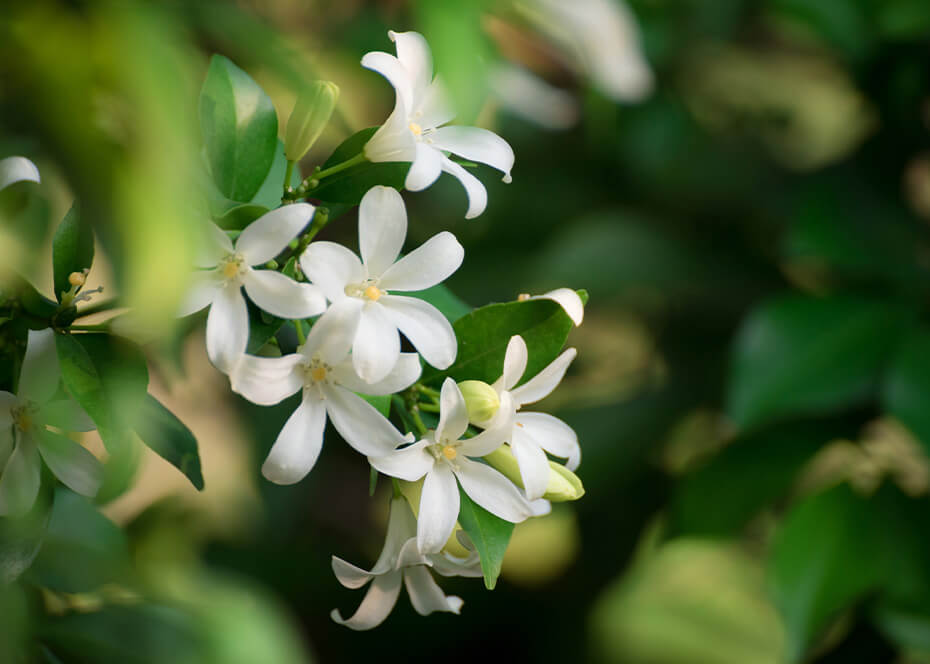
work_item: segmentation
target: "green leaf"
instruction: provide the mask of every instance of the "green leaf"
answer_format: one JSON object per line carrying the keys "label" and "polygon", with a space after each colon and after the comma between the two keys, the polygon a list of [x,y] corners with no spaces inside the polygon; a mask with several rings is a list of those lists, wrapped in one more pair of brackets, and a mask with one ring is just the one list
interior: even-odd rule
{"label": "green leaf", "polygon": [[[278,139],[276,146],[273,161],[267,176],[258,191],[252,199],[252,204],[274,209],[280,206],[283,193],[284,177],[287,166],[287,159],[284,152],[284,144]],[[299,168],[295,166],[292,173],[290,185],[295,188],[302,182]]]}
{"label": "green leaf", "polygon": [[215,182],[220,192],[229,199],[244,202],[251,201],[269,174],[277,144],[277,117],[271,100],[251,77],[225,57],[214,54],[201,91],[200,104],[200,118],[207,159]]}
{"label": "green leaf", "polygon": [[53,487],[55,482],[47,471],[43,476],[39,494],[35,504],[27,514],[19,517],[0,517],[0,588],[15,581],[20,575],[30,567],[38,554],[45,538],[51,514],[54,496]]}
{"label": "green leaf", "polygon": [[494,588],[501,569],[502,562],[514,528],[514,524],[497,517],[472,501],[460,487],[460,504],[459,523],[472,540],[479,555],[486,586],[489,590]]}
{"label": "green leaf", "polygon": [[251,223],[269,211],[269,209],[263,206],[249,203],[232,206],[215,219],[217,225],[225,230],[242,230]]}
{"label": "green leaf", "polygon": [[[455,363],[446,371],[440,371],[428,366],[424,369],[422,383],[435,382],[448,375],[459,381],[472,379],[492,382],[501,376],[507,344],[513,335],[521,335],[526,343],[529,357],[525,376],[532,377],[558,356],[573,325],[572,321],[558,304],[550,300],[540,299],[517,302],[493,304],[477,309],[455,321],[453,326],[458,342],[458,350]],[[587,291],[580,290],[579,294],[583,302],[587,303]]]}
{"label": "green leaf", "polygon": [[406,295],[420,299],[429,303],[436,307],[450,322],[454,322],[473,311],[472,307],[467,304],[443,284],[439,284],[422,291],[406,293]]}
{"label": "green leaf", "polygon": [[391,399],[391,395],[370,395],[357,393],[360,397],[374,407],[380,413],[386,417],[390,417]]}
{"label": "green leaf", "polygon": [[770,577],[773,585],[775,602],[783,616],[787,634],[787,659],[791,662],[801,661],[807,648],[817,634],[826,627],[828,620],[836,616],[880,582],[880,537],[872,537],[867,534],[881,532],[881,524],[875,517],[868,501],[852,492],[848,486],[842,485],[802,501],[790,512],[777,535],[771,552]]}
{"label": "green leaf", "polygon": [[930,408],[927,401],[930,396],[930,329],[923,326],[909,333],[891,359],[882,388],[881,399],[884,409],[899,420],[915,435],[922,445],[926,453],[930,456]]}
{"label": "green leaf", "polygon": [[136,431],[143,442],[155,452],[182,472],[198,490],[203,490],[204,486],[197,441],[193,434],[179,419],[149,394],[144,401]]}
{"label": "green leaf", "polygon": [[[326,203],[337,203],[356,205],[371,187],[382,184],[402,191],[410,162],[390,162],[374,163],[366,161],[324,179],[317,188],[309,192],[310,196]],[[374,127],[361,130],[341,143],[323,165],[322,170],[326,169],[348,160],[361,153],[366,143],[378,128]]]}
{"label": "green leaf", "polygon": [[247,301],[248,305],[249,321],[249,338],[247,348],[247,353],[255,354],[272,339],[284,324],[285,320],[266,314],[263,317],[263,312],[256,306],[251,301]]}
{"label": "green leaf", "polygon": [[856,404],[868,397],[877,383],[880,370],[907,317],[903,311],[882,302],[844,296],[820,298],[792,295],[770,300],[751,313],[740,329],[734,343],[727,399],[727,412],[740,427],[746,428],[782,416],[830,412]]}
{"label": "green leaf", "polygon": [[74,272],[80,272],[91,267],[94,256],[94,235],[92,226],[84,220],[80,213],[76,202],[63,219],[56,232],[53,242],[54,297],[60,302],[62,293],[70,290],[71,286],[68,279],[69,275]]}

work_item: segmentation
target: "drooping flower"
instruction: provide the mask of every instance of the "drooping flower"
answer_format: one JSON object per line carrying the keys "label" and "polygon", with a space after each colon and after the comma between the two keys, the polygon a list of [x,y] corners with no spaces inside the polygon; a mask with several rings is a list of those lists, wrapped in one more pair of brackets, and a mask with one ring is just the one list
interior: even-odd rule
{"label": "drooping flower", "polygon": [[40,175],[38,170],[34,163],[25,157],[16,156],[0,159],[0,190],[17,182],[23,181],[40,182]]}
{"label": "drooping flower", "polygon": [[[476,503],[502,519],[517,523],[532,515],[531,506],[517,488],[503,475],[489,466],[467,457],[481,457],[498,448],[510,433],[511,421],[504,419],[473,438],[462,439],[468,427],[468,413],[464,399],[454,380],[448,377],[441,388],[439,421],[436,429],[428,431],[425,438],[403,449],[381,457],[369,457],[370,464],[381,473],[409,481],[415,481],[425,476],[418,512],[417,547],[422,554],[439,552],[450,537],[458,517],[460,504],[458,485]],[[501,410],[511,410],[508,394]]]}
{"label": "drooping flower", "polygon": [[76,492],[91,497],[96,494],[102,480],[103,468],[99,461],[85,448],[64,435],[51,431],[47,424],[63,431],[88,431],[94,428],[93,423],[72,399],[53,399],[58,386],[60,371],[55,351],[54,332],[47,330],[29,332],[27,350],[22,366],[18,395],[0,390],[0,516],[20,515],[29,511],[35,502],[39,490],[42,459],[60,481]]}
{"label": "drooping flower", "polygon": [[271,314],[282,318],[299,319],[316,315],[325,310],[325,298],[314,285],[297,282],[274,270],[257,270],[252,266],[260,266],[278,255],[301,231],[314,215],[314,206],[301,203],[282,207],[265,214],[244,229],[234,244],[224,232],[213,224],[208,224],[210,236],[206,253],[199,258],[197,267],[210,269],[196,273],[194,284],[186,300],[182,305],[180,315],[188,315],[209,306],[206,333],[207,352],[212,364],[228,374],[247,348],[249,330],[247,305],[241,291],[242,287],[257,306]]}
{"label": "drooping flower", "polygon": [[335,556],[332,559],[332,568],[339,582],[346,588],[357,589],[371,582],[362,603],[350,618],[344,619],[336,608],[330,614],[334,621],[355,630],[367,630],[378,626],[387,618],[397,601],[402,583],[406,586],[413,607],[419,614],[424,616],[437,611],[459,613],[464,601],[456,596],[446,596],[430,573],[429,568],[443,576],[481,577],[482,573],[478,556],[474,552],[467,559],[457,559],[444,553],[420,554],[416,547],[417,522],[405,497],[397,497],[392,500],[385,542],[378,560],[370,571],[363,570]]}
{"label": "drooping flower", "polygon": [[357,377],[348,354],[352,340],[351,333],[358,325],[359,308],[340,302],[332,306],[314,325],[298,352],[277,358],[242,356],[230,377],[232,389],[254,403],[261,405],[273,405],[302,389],[302,401],[281,430],[262,468],[265,478],[280,485],[299,482],[313,468],[321,449],[327,416],[342,437],[354,448],[364,455],[384,455],[409,440],[370,404],[356,394],[380,395],[393,394],[411,385],[420,375],[421,367],[417,353],[401,353],[395,367],[378,383],[366,383]]}
{"label": "drooping flower", "polygon": [[405,335],[428,363],[440,369],[448,368],[456,358],[457,344],[451,324],[435,307],[418,298],[396,295],[392,292],[419,291],[438,284],[459,268],[464,256],[464,249],[450,232],[441,232],[407,255],[397,260],[406,236],[407,218],[403,200],[397,190],[377,185],[365,194],[359,206],[359,238],[361,261],[352,251],[336,243],[321,241],[311,243],[299,260],[303,272],[332,302],[357,311],[357,327],[349,331],[352,350],[352,361],[358,375],[368,382],[379,382],[390,372],[400,355],[400,341],[398,330]]}
{"label": "drooping flower", "polygon": [[513,149],[501,137],[485,129],[460,126],[443,126],[454,118],[455,113],[451,110],[439,80],[434,78],[431,52],[425,38],[417,32],[396,33],[392,31],[388,35],[396,43],[397,57],[384,52],[370,52],[363,57],[361,64],[385,77],[396,90],[396,102],[393,112],[364,147],[365,158],[373,162],[404,161],[413,162],[405,180],[406,189],[417,191],[427,188],[445,171],[459,180],[465,188],[469,202],[466,218],[478,217],[486,209],[487,193],[482,183],[459,164],[449,158],[445,153],[451,153],[468,160],[487,164],[503,172],[505,182],[510,182],[514,158]]}

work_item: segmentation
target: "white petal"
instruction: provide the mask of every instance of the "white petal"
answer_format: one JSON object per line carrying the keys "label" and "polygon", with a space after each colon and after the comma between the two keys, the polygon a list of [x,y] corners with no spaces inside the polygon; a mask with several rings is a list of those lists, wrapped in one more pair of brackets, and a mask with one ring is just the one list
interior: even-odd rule
{"label": "white petal", "polygon": [[359,205],[359,241],[361,257],[370,277],[377,278],[394,263],[402,248],[406,237],[407,227],[407,215],[402,197],[395,189],[379,185],[367,190]]}
{"label": "white petal", "polygon": [[[6,391],[0,390],[0,430],[8,429],[13,421],[11,411],[21,402],[15,395]],[[0,464],[2,464],[2,457],[0,457]]]}
{"label": "white petal", "polygon": [[14,156],[0,160],[0,190],[17,182],[24,181],[29,181],[37,183],[41,181],[38,169],[34,163],[25,157],[19,156]]}
{"label": "white petal", "polygon": [[326,308],[325,297],[319,288],[310,284],[297,282],[285,275],[271,270],[255,270],[249,269],[243,277],[243,284],[250,299],[263,310],[275,316],[291,319],[302,319],[321,314]]}
{"label": "white petal", "polygon": [[464,458],[458,459],[459,466],[456,475],[466,494],[475,502],[493,514],[505,520],[517,523],[523,521],[531,514],[529,505],[514,484],[499,472],[484,464]]}
{"label": "white petal", "polygon": [[420,376],[422,369],[418,353],[401,353],[394,367],[386,377],[380,381],[373,383],[367,383],[358,377],[350,362],[345,362],[332,368],[333,379],[339,385],[351,391],[376,396],[394,394],[412,385]]}
{"label": "white petal", "polygon": [[528,351],[524,340],[518,335],[514,335],[509,340],[505,355],[502,375],[492,386],[498,391],[509,391],[519,382],[526,369],[528,358]]}
{"label": "white petal", "polygon": [[421,494],[418,517],[417,546],[421,553],[436,553],[442,549],[452,532],[458,517],[460,502],[458,487],[451,468],[445,463],[436,463],[431,471],[426,475]]}
{"label": "white petal", "polygon": [[384,545],[378,559],[371,571],[374,574],[382,574],[400,567],[401,551],[407,543],[416,536],[416,519],[406,498],[402,496],[392,499],[390,506],[389,517]]}
{"label": "white petal", "polygon": [[493,418],[492,423],[486,430],[473,437],[462,441],[459,451],[467,456],[480,457],[491,453],[510,438],[513,427],[514,408],[511,396],[506,391],[501,394],[501,400],[498,414]]}
{"label": "white petal", "polygon": [[483,213],[487,205],[487,192],[484,186],[478,179],[459,164],[452,161],[446,157],[442,158],[442,170],[450,174],[460,181],[465,188],[469,204],[465,217],[467,219],[471,219],[476,217]]}
{"label": "white petal", "polygon": [[335,608],[331,613],[331,618],[337,623],[358,631],[368,630],[378,626],[387,618],[396,603],[400,591],[402,580],[402,574],[399,570],[375,578],[368,590],[361,604],[353,616],[348,619],[343,619],[339,611]]}
{"label": "white petal", "polygon": [[0,426],[0,473],[7,462],[14,449],[14,438],[12,428],[8,425]]}
{"label": "white petal", "polygon": [[381,288],[391,291],[417,291],[429,288],[443,281],[458,269],[464,259],[464,249],[452,233],[444,231],[433,236],[419,247],[399,260],[382,274],[380,282]]}
{"label": "white petal", "polygon": [[297,483],[307,475],[315,463],[321,450],[326,419],[326,411],[322,402],[318,398],[305,397],[283,427],[262,467],[264,477],[277,484],[287,485]]}
{"label": "white petal", "polygon": [[511,442],[511,449],[518,463],[527,499],[532,500],[540,498],[545,494],[549,481],[550,469],[547,457],[541,448],[529,437],[522,434],[518,425],[514,430]]}
{"label": "white petal", "polygon": [[517,407],[538,401],[550,394],[560,383],[569,366],[577,354],[576,348],[569,348],[523,385],[511,391],[515,403]]}
{"label": "white petal", "polygon": [[351,347],[356,333],[363,304],[359,298],[344,298],[331,306],[314,324],[300,352],[308,358],[318,355],[323,361],[333,366],[341,364],[347,356]]}
{"label": "white petal", "polygon": [[350,589],[356,589],[360,588],[377,575],[362,569],[336,556],[332,556],[331,565],[334,574],[341,585]]}
{"label": "white petal", "polygon": [[463,604],[461,598],[454,596],[446,596],[425,566],[416,566],[404,569],[404,580],[413,608],[421,615],[425,616],[437,611],[459,613]]}
{"label": "white petal", "polygon": [[410,191],[420,191],[428,187],[438,179],[442,171],[441,164],[443,155],[439,150],[424,142],[417,142],[415,148],[415,158],[407,174],[404,187]]}
{"label": "white petal", "polygon": [[397,561],[397,568],[414,566],[415,565],[423,565],[432,566],[430,558],[420,553],[417,547],[416,534],[416,522],[414,519],[414,536],[405,542],[401,548]]}
{"label": "white petal", "polygon": [[453,328],[447,319],[432,305],[418,299],[404,296],[384,295],[377,302],[385,307],[397,327],[408,339],[427,362],[439,369],[446,369],[454,362],[457,351],[457,344]]}
{"label": "white petal", "polygon": [[245,352],[249,333],[248,313],[246,302],[239,285],[232,283],[220,290],[214,300],[207,318],[206,335],[206,346],[208,355],[212,363],[224,373],[228,373],[234,369],[236,363]]}
{"label": "white petal", "polygon": [[384,123],[364,146],[363,151],[366,158],[372,162],[411,162],[415,159],[416,149],[416,141],[410,129],[406,110],[402,99],[398,94],[394,110]]}
{"label": "white petal", "polygon": [[0,516],[15,515],[22,515],[29,511],[35,502],[40,484],[40,463],[38,453],[33,442],[25,436],[20,435],[15,448],[6,463],[0,475]]}
{"label": "white petal", "polygon": [[380,457],[389,454],[400,444],[408,440],[393,425],[370,404],[352,392],[337,386],[326,386],[323,390],[327,412],[335,428],[350,446],[366,456]]}
{"label": "white petal", "polygon": [[95,496],[103,479],[103,466],[91,452],[71,439],[49,431],[42,431],[38,437],[38,448],[45,462],[58,479],[75,492],[88,497]]}
{"label": "white petal", "polygon": [[200,242],[194,257],[194,266],[202,268],[214,268],[225,258],[234,253],[233,243],[225,231],[212,222],[206,222],[202,227],[198,228],[199,234],[197,238]]}
{"label": "white petal", "polygon": [[584,305],[580,297],[577,292],[569,288],[560,288],[538,296],[533,296],[528,299],[549,299],[558,303],[572,320],[576,327],[583,322],[584,309]]}
{"label": "white petal", "polygon": [[450,152],[471,161],[475,161],[487,164],[503,172],[505,182],[510,182],[510,172],[514,163],[514,153],[510,145],[497,134],[482,128],[461,126],[447,126],[436,129],[429,135],[434,146],[442,150]]}
{"label": "white petal", "polygon": [[530,501],[531,516],[535,517],[544,516],[550,514],[552,510],[552,506],[551,502],[542,498]]}
{"label": "white petal", "polygon": [[40,421],[64,431],[83,432],[95,430],[96,426],[91,418],[75,400],[68,398],[48,402],[41,407],[39,413]]}
{"label": "white petal", "polygon": [[368,302],[362,308],[352,347],[352,363],[357,374],[367,383],[376,383],[387,377],[395,366],[400,356],[400,340],[396,325],[382,306],[376,302]]}
{"label": "white petal", "polygon": [[300,390],[304,384],[304,376],[302,364],[306,359],[298,354],[291,354],[280,357],[261,357],[244,354],[230,375],[231,389],[253,403],[260,405],[268,406],[276,404]]}
{"label": "white petal", "polygon": [[419,480],[433,468],[435,460],[425,449],[430,441],[422,440],[403,449],[394,451],[386,455],[375,457],[369,457],[369,463],[377,470],[386,475],[411,482]]}
{"label": "white petal", "polygon": [[303,272],[310,281],[322,289],[325,296],[332,302],[345,299],[345,285],[364,282],[367,274],[360,260],[353,252],[341,245],[332,242],[318,241],[310,244],[300,258],[300,265]]}
{"label": "white petal", "polygon": [[236,251],[242,255],[246,264],[251,266],[263,264],[272,259],[283,251],[291,240],[295,239],[313,218],[315,207],[304,202],[282,206],[263,215],[246,227],[239,236],[236,245]]}
{"label": "white petal", "polygon": [[18,388],[18,394],[21,398],[30,400],[40,404],[49,400],[57,390],[61,374],[55,346],[54,333],[51,329],[39,330],[32,330],[28,332],[26,352],[22,362],[20,382]]}
{"label": "white petal", "polygon": [[191,283],[188,290],[183,299],[177,315],[181,317],[187,316],[199,311],[210,305],[217,296],[223,285],[222,281],[215,270],[206,270],[193,273],[191,277]]}
{"label": "white petal", "polygon": [[420,107],[412,109],[412,117],[424,130],[436,128],[454,119],[456,114],[449,101],[448,95],[440,78],[436,77],[424,92],[422,99],[418,100]]}
{"label": "white petal", "polygon": [[538,445],[555,456],[567,458],[566,467],[573,472],[581,462],[581,452],[576,433],[568,424],[553,416],[545,413],[521,412],[516,415],[516,423],[522,424],[522,431],[531,438]]}
{"label": "white petal", "polygon": [[448,376],[442,384],[440,396],[440,415],[438,424],[436,428],[436,441],[441,444],[445,444],[457,441],[462,438],[468,426],[469,418],[465,401],[460,389],[454,379]]}
{"label": "white petal", "polygon": [[413,78],[401,61],[394,56],[384,52],[374,51],[365,54],[360,62],[362,66],[380,74],[394,87],[399,101],[401,101],[405,109],[413,109]]}
{"label": "white petal", "polygon": [[[480,565],[480,561],[476,553],[466,559],[453,559],[443,553],[430,555],[431,566],[434,571],[443,576],[481,577],[483,574]],[[460,534],[465,531],[459,531]]]}
{"label": "white petal", "polygon": [[424,37],[420,33],[412,31],[399,33],[389,30],[389,36],[396,46],[397,58],[406,70],[412,87],[413,103],[407,108],[413,108],[433,79],[433,64],[430,49]]}

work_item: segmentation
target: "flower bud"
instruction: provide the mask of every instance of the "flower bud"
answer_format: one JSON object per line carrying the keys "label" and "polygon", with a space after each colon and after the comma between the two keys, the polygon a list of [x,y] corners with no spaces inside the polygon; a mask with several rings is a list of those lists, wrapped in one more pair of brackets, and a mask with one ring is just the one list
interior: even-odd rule
{"label": "flower bud", "polygon": [[307,89],[300,94],[288,121],[285,140],[285,156],[290,161],[299,161],[316,141],[329,121],[339,96],[339,89],[334,83],[326,81],[314,81]]}
{"label": "flower bud", "polygon": [[[550,460],[550,472],[548,485],[543,498],[552,502],[564,502],[576,500],[582,497],[585,491],[580,478],[564,466],[560,464]],[[484,457],[489,464],[521,488],[523,488],[523,484],[518,463],[511,450],[510,446],[505,444]]]}
{"label": "flower bud", "polygon": [[470,422],[479,426],[491,420],[499,410],[500,400],[496,391],[487,383],[475,380],[467,380],[457,384],[465,401]]}

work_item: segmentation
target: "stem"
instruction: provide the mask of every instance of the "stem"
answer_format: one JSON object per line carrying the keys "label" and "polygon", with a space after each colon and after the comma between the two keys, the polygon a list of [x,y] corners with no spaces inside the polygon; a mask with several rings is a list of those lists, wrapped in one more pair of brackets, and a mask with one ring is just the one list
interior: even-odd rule
{"label": "stem", "polygon": [[420,402],[416,406],[421,410],[427,412],[440,413],[440,406],[437,404],[433,404]]}
{"label": "stem", "polygon": [[422,436],[426,434],[427,430],[426,426],[423,422],[419,412],[419,406],[415,403],[410,409],[410,413],[416,427],[417,427],[419,435]]}
{"label": "stem", "polygon": [[298,340],[300,347],[306,343],[306,338],[303,329],[303,325],[301,319],[296,319],[293,321],[296,332]]}
{"label": "stem", "polygon": [[107,311],[111,309],[117,308],[115,305],[117,301],[116,297],[109,299],[96,302],[84,308],[78,310],[77,315],[78,318]]}
{"label": "stem", "polygon": [[437,400],[440,396],[440,391],[430,388],[418,383],[417,383],[413,387],[418,391]]}
{"label": "stem", "polygon": [[109,322],[90,325],[85,325],[73,324],[67,327],[68,330],[73,331],[98,332],[104,332],[109,331]]}
{"label": "stem", "polygon": [[293,160],[287,160],[287,164],[285,173],[283,186],[284,196],[286,196],[291,190],[290,184],[292,177],[294,167],[295,163]]}
{"label": "stem", "polygon": [[306,180],[321,180],[367,160],[363,152],[361,152],[350,159],[335,165],[327,169],[316,172],[309,178]]}

